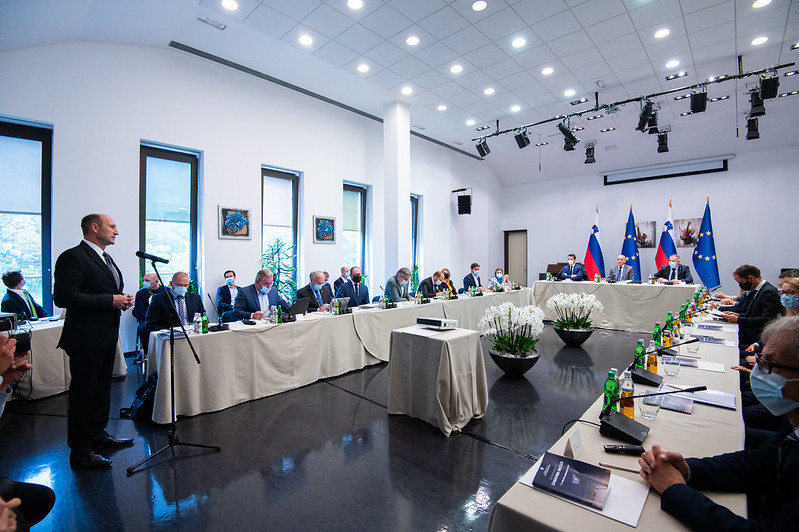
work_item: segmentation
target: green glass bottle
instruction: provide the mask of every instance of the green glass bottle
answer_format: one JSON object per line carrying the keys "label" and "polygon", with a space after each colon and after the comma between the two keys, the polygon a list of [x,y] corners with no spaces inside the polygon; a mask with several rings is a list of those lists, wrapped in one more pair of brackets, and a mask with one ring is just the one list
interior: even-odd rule
{"label": "green glass bottle", "polygon": [[642,369],[646,369],[646,359],[645,352],[643,344],[643,339],[639,339],[635,348],[634,353],[634,362],[635,366]]}
{"label": "green glass bottle", "polygon": [[673,316],[671,311],[668,311],[664,329],[671,331],[673,330]]}
{"label": "green glass bottle", "polygon": [[[613,401],[618,398],[619,391],[615,373],[612,369],[608,371],[608,375],[604,385],[604,398],[603,411]],[[612,403],[611,410],[617,411],[618,409],[617,403]]]}
{"label": "green glass bottle", "polygon": [[680,308],[679,317],[681,323],[684,323],[686,320],[686,305],[682,304]]}
{"label": "green glass bottle", "polygon": [[662,333],[661,329],[660,322],[656,322],[653,332],[653,340],[658,344],[662,343],[661,342],[661,337]]}
{"label": "green glass bottle", "polygon": [[278,324],[283,323],[282,305],[278,305],[277,312],[277,322]]}
{"label": "green glass bottle", "polygon": [[204,312],[202,318],[202,334],[207,334],[209,331],[208,327],[209,323],[208,317],[206,312]]}

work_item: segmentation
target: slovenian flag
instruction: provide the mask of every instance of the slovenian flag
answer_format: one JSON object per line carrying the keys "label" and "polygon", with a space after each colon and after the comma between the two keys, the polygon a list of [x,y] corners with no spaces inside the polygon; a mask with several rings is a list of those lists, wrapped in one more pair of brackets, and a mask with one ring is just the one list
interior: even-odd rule
{"label": "slovenian flag", "polygon": [[711,290],[721,285],[714,240],[714,236],[712,230],[711,215],[708,198],[701,225],[698,240],[693,255],[693,265],[703,284],[707,289]]}
{"label": "slovenian flag", "polygon": [[585,271],[590,281],[594,280],[595,274],[599,273],[601,278],[605,277],[605,270],[603,257],[599,235],[599,228],[598,207],[597,205],[595,220],[589,240],[584,261]]}
{"label": "slovenian flag", "polygon": [[641,281],[640,259],[637,240],[637,233],[631,204],[625,232],[625,236],[621,254],[625,256],[628,264],[634,269],[634,281]]}
{"label": "slovenian flag", "polygon": [[666,220],[664,224],[655,258],[656,266],[657,270],[668,264],[670,255],[678,254],[673,236],[674,225],[672,211],[672,203],[670,199],[668,212]]}

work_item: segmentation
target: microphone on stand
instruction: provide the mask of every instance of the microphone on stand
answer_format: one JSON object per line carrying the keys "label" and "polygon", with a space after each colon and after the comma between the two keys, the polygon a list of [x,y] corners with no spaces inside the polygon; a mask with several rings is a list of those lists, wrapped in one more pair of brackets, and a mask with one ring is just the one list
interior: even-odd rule
{"label": "microphone on stand", "polygon": [[218,325],[210,326],[209,329],[210,332],[216,332],[225,330],[229,330],[229,325],[222,322],[222,317],[217,308],[215,304],[213,299],[209,293],[206,293],[207,297],[208,297],[211,304],[218,316]]}
{"label": "microphone on stand", "polygon": [[612,438],[640,445],[646,438],[649,431],[648,427],[630,418],[619,412],[611,410],[612,405],[622,400],[632,400],[638,398],[642,398],[661,395],[668,395],[678,393],[689,393],[707,390],[707,386],[698,386],[684,389],[638,395],[623,398],[619,397],[610,402],[603,410],[599,416],[600,422],[600,434]]}
{"label": "microphone on stand", "polygon": [[135,255],[140,258],[154,262],[166,264],[169,263],[169,260],[147,253],[143,251],[136,251]]}

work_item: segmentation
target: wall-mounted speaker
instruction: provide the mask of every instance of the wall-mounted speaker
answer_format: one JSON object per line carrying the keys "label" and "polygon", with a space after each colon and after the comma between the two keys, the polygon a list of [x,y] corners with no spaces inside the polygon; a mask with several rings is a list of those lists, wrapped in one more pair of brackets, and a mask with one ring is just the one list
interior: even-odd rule
{"label": "wall-mounted speaker", "polygon": [[464,215],[471,214],[471,195],[457,195],[458,201],[458,215]]}

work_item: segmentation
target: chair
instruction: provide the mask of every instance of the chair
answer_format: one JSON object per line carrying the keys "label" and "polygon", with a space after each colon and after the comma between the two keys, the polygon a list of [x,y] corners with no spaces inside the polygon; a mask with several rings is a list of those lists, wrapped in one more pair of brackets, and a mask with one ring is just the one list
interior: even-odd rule
{"label": "chair", "polygon": [[235,315],[235,310],[230,310],[223,312],[223,313],[221,317],[223,323],[227,323],[230,322],[237,321],[237,319]]}
{"label": "chair", "polygon": [[372,299],[372,303],[376,303],[379,302],[382,296],[374,296]]}
{"label": "chair", "polygon": [[458,294],[463,294],[465,290],[463,287],[458,289]]}

